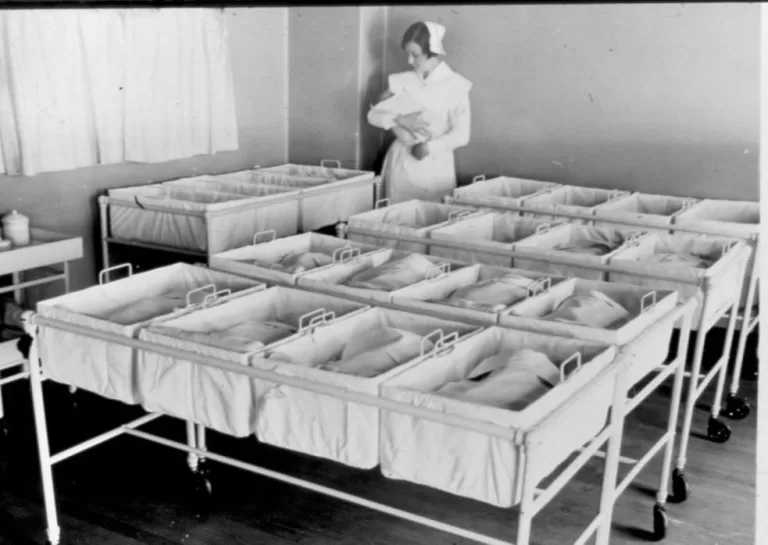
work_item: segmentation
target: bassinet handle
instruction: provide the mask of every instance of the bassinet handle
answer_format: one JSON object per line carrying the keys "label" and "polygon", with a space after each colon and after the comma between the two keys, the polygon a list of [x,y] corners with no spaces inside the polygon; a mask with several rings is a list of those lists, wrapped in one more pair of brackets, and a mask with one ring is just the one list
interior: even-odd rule
{"label": "bassinet handle", "polygon": [[731,240],[726,243],[722,246],[721,252],[721,256],[723,257],[730,251],[739,243],[735,240]]}
{"label": "bassinet handle", "polygon": [[341,169],[341,161],[337,160],[324,159],[320,161],[320,166],[326,168],[335,168],[333,167],[326,167],[327,162],[328,163],[337,165],[334,167],[337,169]]}
{"label": "bassinet handle", "polygon": [[[573,354],[573,355],[563,362],[560,368],[560,375],[561,383],[565,382],[566,378],[565,373],[566,369],[571,363],[575,362],[577,371],[582,365],[582,360],[580,351]],[[569,375],[573,373],[572,371]]]}
{"label": "bassinet handle", "polygon": [[[253,239],[253,245],[256,245],[260,243],[266,243],[274,241],[276,238],[276,230],[265,230],[267,231],[255,232]],[[264,237],[267,239],[258,243],[259,237]]]}
{"label": "bassinet handle", "polygon": [[436,357],[441,354],[452,351],[453,345],[457,343],[459,339],[459,334],[457,330],[447,335],[444,335],[436,342],[432,352],[432,356]]}
{"label": "bassinet handle", "polygon": [[425,274],[425,280],[430,280],[439,278],[446,275],[450,270],[450,264],[447,262],[443,262],[434,265],[427,270]]}
{"label": "bassinet handle", "polygon": [[[645,312],[649,309],[656,305],[657,299],[656,290],[646,293],[641,299],[641,314]],[[651,302],[648,306],[647,302],[650,298]]]}
{"label": "bassinet handle", "polygon": [[426,344],[427,342],[434,337],[437,336],[437,340],[433,341],[433,350],[439,343],[444,337],[443,330],[438,328],[430,333],[425,335],[422,339],[420,345],[420,356],[423,357],[427,355]]}
{"label": "bassinet handle", "polygon": [[345,245],[340,247],[336,249],[332,252],[332,262],[335,263],[339,260],[339,257],[340,253],[354,248],[351,244],[347,243]]}
{"label": "bassinet handle", "polygon": [[485,174],[479,174],[481,175],[477,175],[472,179],[472,183],[475,183],[487,180]]}
{"label": "bassinet handle", "polygon": [[311,311],[299,317],[299,334],[309,329],[313,328],[314,320],[317,318],[322,319],[326,312],[324,308],[320,308],[313,311]]}
{"label": "bassinet handle", "polygon": [[309,330],[313,330],[320,325],[328,323],[334,321],[336,317],[334,311],[330,311],[325,313],[320,316],[316,316],[310,320],[308,327]]}
{"label": "bassinet handle", "polygon": [[380,199],[376,201],[374,205],[374,209],[377,210],[381,208],[388,207],[390,203],[389,199],[387,198],[383,198],[385,199]]}
{"label": "bassinet handle", "polygon": [[334,260],[334,264],[342,264],[346,263],[359,256],[361,252],[359,247],[343,247],[337,256],[335,251],[332,259]]}
{"label": "bassinet handle", "polygon": [[553,226],[554,225],[550,222],[548,223],[544,223],[536,227],[535,232],[535,234],[542,234],[547,232],[551,230]]}
{"label": "bassinet handle", "polygon": [[219,298],[231,295],[232,289],[227,288],[211,294],[206,295],[203,300],[202,304],[202,308],[206,308],[211,303],[219,299]]}
{"label": "bassinet handle", "polygon": [[459,221],[471,215],[472,211],[462,209],[458,210],[451,211],[448,215],[448,221],[453,222]]}
{"label": "bassinet handle", "polygon": [[528,297],[532,297],[537,295],[537,294],[546,292],[550,289],[551,285],[551,278],[547,277],[536,281],[528,287]]}
{"label": "bassinet handle", "polygon": [[125,263],[106,268],[99,272],[99,284],[102,285],[105,283],[104,279],[107,273],[118,270],[122,268],[127,268],[128,272],[128,277],[132,276],[133,269],[131,263]]}
{"label": "bassinet handle", "polygon": [[[186,296],[186,306],[188,307],[192,306],[191,299],[193,294],[206,292],[206,291],[210,290],[211,294],[216,294],[216,288],[214,284],[209,284],[189,291]],[[203,299],[203,303],[205,302],[206,298],[204,295]]]}
{"label": "bassinet handle", "polygon": [[252,170],[260,170],[262,168],[261,165],[257,164],[255,164],[254,166],[253,164]]}
{"label": "bassinet handle", "polygon": [[629,247],[634,246],[639,246],[641,240],[644,236],[644,233],[636,232],[631,234],[626,238],[624,244],[621,246],[625,246]]}

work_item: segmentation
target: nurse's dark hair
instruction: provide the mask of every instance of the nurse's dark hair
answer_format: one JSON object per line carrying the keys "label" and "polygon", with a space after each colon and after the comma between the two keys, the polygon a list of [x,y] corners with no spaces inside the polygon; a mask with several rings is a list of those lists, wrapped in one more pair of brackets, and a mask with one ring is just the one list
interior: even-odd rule
{"label": "nurse's dark hair", "polygon": [[408,43],[412,42],[418,44],[421,48],[423,53],[428,57],[433,57],[437,55],[433,52],[432,52],[429,45],[430,41],[430,33],[428,28],[424,22],[416,22],[409,26],[405,32],[402,39],[401,46],[404,50]]}

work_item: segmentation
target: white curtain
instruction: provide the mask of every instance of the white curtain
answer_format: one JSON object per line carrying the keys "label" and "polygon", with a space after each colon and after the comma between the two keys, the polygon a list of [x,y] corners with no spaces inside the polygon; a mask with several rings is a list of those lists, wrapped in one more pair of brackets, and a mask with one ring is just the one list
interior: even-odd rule
{"label": "white curtain", "polygon": [[0,12],[0,173],[27,175],[121,162],[163,162],[238,148],[234,95],[225,22],[221,9],[101,9],[97,10],[19,10]]}

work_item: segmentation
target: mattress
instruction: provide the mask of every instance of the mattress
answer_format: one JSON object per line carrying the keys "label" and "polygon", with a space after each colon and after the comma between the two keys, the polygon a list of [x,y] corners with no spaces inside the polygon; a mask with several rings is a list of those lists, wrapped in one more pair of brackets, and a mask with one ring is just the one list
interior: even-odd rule
{"label": "mattress", "polygon": [[[641,232],[633,229],[606,228],[572,223],[556,225],[545,232],[535,234],[516,243],[515,249],[540,255],[542,259],[536,260],[515,256],[513,263],[516,268],[533,270],[556,275],[576,277],[597,280],[606,280],[608,273],[583,266],[593,264],[604,265],[627,241],[645,235]],[[568,260],[569,264],[562,264],[545,261],[548,256]]]}
{"label": "mattress", "polygon": [[211,190],[205,181],[193,181],[185,183],[202,184],[210,189],[198,189],[194,186],[157,184],[127,188],[113,189],[108,191],[110,235],[120,239],[212,254],[249,244],[256,232],[272,229],[281,237],[296,234],[299,228],[299,192],[268,186],[257,186],[243,195]]}
{"label": "mattress", "polygon": [[[268,351],[252,356],[251,365],[319,383],[341,387],[349,391],[378,396],[381,385],[415,363],[431,356],[436,347],[447,348],[449,340],[473,334],[478,328],[465,324],[388,309],[372,308],[355,315],[340,319],[318,329],[311,335],[299,336],[273,346]],[[275,386],[257,401],[259,408],[256,424],[257,436],[261,442],[366,469],[374,468],[379,462],[379,408],[283,385]]]}
{"label": "mattress", "polygon": [[633,342],[646,332],[654,328],[653,335],[640,345],[633,346],[630,359],[630,384],[634,383],[666,360],[671,339],[673,322],[666,328],[656,327],[660,320],[674,309],[678,301],[678,292],[669,290],[654,290],[632,285],[581,279],[567,279],[533,295],[500,314],[499,325],[512,328],[604,343],[623,347]]}
{"label": "mattress", "polygon": [[299,277],[298,283],[314,290],[364,298],[373,301],[389,302],[399,290],[422,280],[436,276],[453,268],[460,268],[464,265],[446,261],[435,257],[409,253],[391,249],[382,249],[368,254],[355,256],[334,265],[305,273]]}
{"label": "mattress", "polygon": [[[347,227],[349,240],[380,247],[396,249],[425,254],[429,252],[429,245],[402,241],[391,237],[399,234],[427,239],[433,231],[461,218],[480,215],[481,213],[469,208],[438,203],[429,201],[411,200],[355,215],[349,218]],[[357,228],[381,232],[385,236],[381,237],[359,234],[355,233]]]}
{"label": "mattress", "polygon": [[[749,256],[749,249],[743,242],[723,237],[677,233],[664,235],[654,233],[635,240],[610,257],[609,265],[618,269],[609,273],[609,280],[616,283],[633,284],[651,288],[678,291],[681,298],[695,297],[699,302],[693,321],[695,330],[700,330],[702,317],[706,323],[722,311],[740,297],[745,264]],[[641,275],[656,272],[673,275],[680,281],[654,279]],[[708,310],[703,316],[704,290],[707,289]]]}
{"label": "mattress", "polygon": [[[102,285],[95,286],[38,303],[37,310],[42,316],[78,325],[96,331],[108,332],[128,338],[135,338],[141,329],[154,320],[170,316],[180,316],[211,302],[222,302],[265,290],[264,284],[252,280],[202,267],[178,263],[134,275]],[[45,375],[54,381],[77,387],[107,398],[130,404],[140,403],[141,398],[136,386],[138,360],[137,351],[130,347],[52,328],[41,326],[39,334],[41,363]]]}
{"label": "mattress", "polygon": [[432,233],[432,238],[464,243],[474,250],[458,249],[433,245],[430,253],[435,256],[462,262],[501,267],[512,267],[513,257],[489,254],[483,250],[492,249],[512,251],[518,241],[525,239],[538,232],[545,232],[552,226],[549,221],[526,217],[522,217],[507,213],[491,212],[478,217],[465,218],[453,224],[436,229]]}
{"label": "mattress", "polygon": [[[385,410],[381,412],[381,470],[385,477],[413,482],[500,507],[509,507],[520,502],[520,478],[530,479],[534,485],[549,474],[574,451],[596,435],[605,425],[615,383],[610,379],[598,379],[614,359],[616,348],[607,345],[534,333],[492,327],[455,344],[452,350],[417,363],[382,386],[381,395],[387,399],[525,432],[544,425],[549,431],[536,430],[551,440],[530,442],[525,459],[515,441]],[[486,400],[444,395],[449,384],[464,384],[483,363],[487,369],[500,361],[509,362],[510,355],[522,356],[527,352],[527,363],[518,362],[516,382],[512,373],[494,386],[485,388]],[[505,407],[504,392],[515,398],[515,411]],[[559,417],[548,421],[546,416],[560,407]],[[483,390],[475,394],[483,398]]]}
{"label": "mattress", "polygon": [[[178,317],[156,321],[140,331],[139,336],[142,340],[207,356],[215,357],[247,365],[252,354],[261,352],[282,341],[311,332],[339,318],[365,310],[366,306],[338,298],[281,287],[274,287]],[[140,364],[137,382],[143,407],[150,412],[159,412],[196,423],[226,434],[241,437],[253,434],[257,408],[255,400],[258,392],[264,392],[268,386],[264,381],[197,364],[181,357],[172,357],[149,351],[139,351]]]}
{"label": "mattress", "polygon": [[296,284],[301,274],[334,264],[358,255],[363,255],[378,250],[377,248],[350,242],[344,239],[315,233],[306,233],[278,239],[274,238],[275,232],[258,233],[254,238],[253,244],[211,256],[211,267],[220,270],[224,270],[247,277],[279,282],[285,284]]}

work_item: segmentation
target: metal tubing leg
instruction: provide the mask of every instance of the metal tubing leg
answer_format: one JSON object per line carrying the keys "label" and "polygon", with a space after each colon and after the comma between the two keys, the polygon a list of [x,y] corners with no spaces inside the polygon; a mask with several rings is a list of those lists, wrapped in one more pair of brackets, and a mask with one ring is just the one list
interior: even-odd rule
{"label": "metal tubing leg", "polygon": [[[690,378],[688,392],[686,400],[680,441],[680,445],[676,467],[681,470],[685,467],[687,452],[691,431],[696,401],[705,340],[707,332],[703,328],[703,320],[699,320],[699,325],[694,352],[693,363]],[[703,308],[701,312],[702,316],[707,309]],[[682,347],[678,347],[678,353],[681,348]],[[681,333],[681,340],[684,335]]]}
{"label": "metal tubing leg", "polygon": [[107,238],[109,236],[107,212],[107,196],[100,196],[98,199],[100,214],[101,237],[102,255],[102,269],[108,269],[110,266],[109,251],[109,246]]}
{"label": "metal tubing leg", "polygon": [[739,389],[744,357],[746,349],[746,342],[750,333],[749,328],[752,321],[752,310],[755,302],[757,282],[759,275],[759,269],[756,262],[753,269],[746,301],[746,305],[740,331],[740,335],[738,343],[730,389],[730,395],[736,396]]}
{"label": "metal tubing leg", "polygon": [[[533,509],[533,502],[535,498],[535,487],[525,471],[523,478],[517,535],[515,545],[529,545],[530,541],[532,522],[534,516],[531,512]],[[519,454],[525,459],[522,460],[521,467],[527,467],[527,455],[524,451]]]}
{"label": "metal tubing leg", "polygon": [[[196,429],[197,427],[197,448],[203,451],[207,451],[206,438],[206,430],[205,426],[197,424]],[[206,461],[206,457],[200,457],[200,464],[202,464]]]}
{"label": "metal tubing leg", "polygon": [[730,359],[730,355],[738,312],[740,297],[735,301],[730,313],[725,344],[724,344],[722,357],[726,359],[725,363],[720,368],[717,380],[715,395],[711,411],[712,417],[716,419],[720,414],[722,398],[728,369],[727,360]]}
{"label": "metal tubing leg", "polygon": [[58,545],[60,538],[60,529],[57,516],[49,441],[48,439],[40,364],[38,354],[38,340],[34,325],[27,322],[28,318],[24,317],[25,330],[32,338],[29,354],[30,383],[39,458],[44,500],[48,539],[51,545]]}
{"label": "metal tubing leg", "polygon": [[[191,421],[186,421],[187,444],[190,448],[197,449],[197,439],[195,431],[195,424]],[[190,469],[193,473],[197,473],[199,462],[199,458],[197,454],[193,452],[189,452],[187,458],[187,462]]]}
{"label": "metal tubing leg", "polygon": [[675,445],[675,437],[681,401],[685,370],[685,364],[687,357],[689,337],[690,337],[690,316],[685,320],[686,324],[681,332],[681,342],[678,348],[677,356],[680,361],[678,367],[675,372],[670,404],[667,430],[668,438],[665,448],[661,473],[659,489],[657,493],[657,503],[661,505],[665,504],[667,500],[671,469]]}

